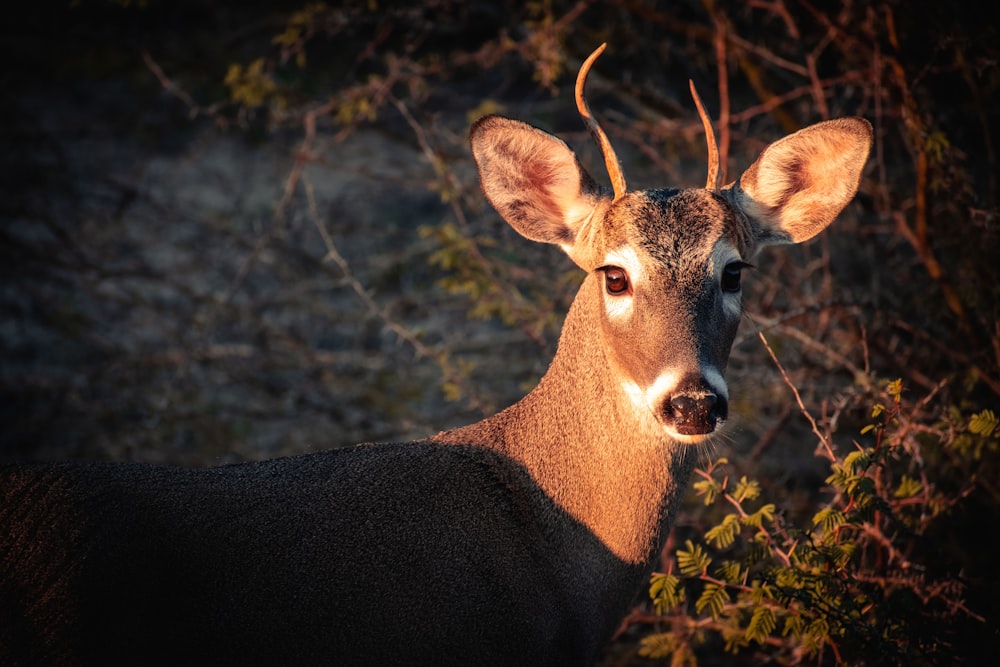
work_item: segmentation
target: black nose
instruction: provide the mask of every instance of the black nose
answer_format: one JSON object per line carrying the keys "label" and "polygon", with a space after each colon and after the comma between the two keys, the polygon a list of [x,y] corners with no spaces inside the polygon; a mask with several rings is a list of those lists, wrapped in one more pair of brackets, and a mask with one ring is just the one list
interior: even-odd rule
{"label": "black nose", "polygon": [[678,433],[684,435],[704,435],[714,432],[728,417],[728,407],[726,398],[717,394],[714,388],[702,377],[694,375],[684,378],[664,403],[662,416],[665,422]]}
{"label": "black nose", "polygon": [[671,397],[669,404],[674,428],[681,434],[689,435],[710,433],[715,430],[720,417],[716,407],[718,403],[718,397],[714,394],[682,394]]}

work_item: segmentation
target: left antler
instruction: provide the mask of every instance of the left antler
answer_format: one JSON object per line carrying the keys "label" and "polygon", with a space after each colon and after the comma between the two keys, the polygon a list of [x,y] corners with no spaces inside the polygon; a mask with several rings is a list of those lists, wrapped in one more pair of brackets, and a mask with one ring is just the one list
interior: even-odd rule
{"label": "left antler", "polygon": [[615,152],[607,136],[591,113],[584,97],[584,90],[586,79],[592,65],[606,48],[606,42],[594,50],[581,66],[576,83],[576,100],[578,109],[587,127],[594,139],[600,147],[613,188],[615,201],[620,198],[627,192],[626,183],[622,169]]}

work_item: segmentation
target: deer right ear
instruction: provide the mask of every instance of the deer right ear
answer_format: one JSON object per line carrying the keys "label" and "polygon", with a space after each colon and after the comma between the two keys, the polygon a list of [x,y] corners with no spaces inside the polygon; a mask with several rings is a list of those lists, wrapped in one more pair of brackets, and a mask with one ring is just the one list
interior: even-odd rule
{"label": "deer right ear", "polygon": [[872,129],[869,122],[860,118],[841,118],[812,125],[767,146],[755,162],[740,177],[739,182],[732,187],[732,198],[755,224],[759,244],[797,243],[811,238],[831,223],[857,192],[862,170],[868,157],[872,140]]}
{"label": "deer right ear", "polygon": [[598,186],[584,169],[571,149],[560,139],[522,122],[493,115],[479,119],[472,127],[470,137],[472,151],[478,166],[482,188],[489,201],[503,218],[518,232],[532,240],[561,245],[572,257],[574,244],[592,218],[603,198]]}

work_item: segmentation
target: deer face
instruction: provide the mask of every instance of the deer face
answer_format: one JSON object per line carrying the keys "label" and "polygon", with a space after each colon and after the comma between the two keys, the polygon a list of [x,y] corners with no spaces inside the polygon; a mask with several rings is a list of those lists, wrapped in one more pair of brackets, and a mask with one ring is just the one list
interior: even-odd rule
{"label": "deer face", "polygon": [[[485,195],[508,223],[529,239],[557,244],[590,275],[581,290],[587,298],[602,305],[592,316],[615,375],[633,408],[658,422],[667,435],[680,442],[697,443],[713,433],[728,416],[728,393],[723,376],[740,317],[740,273],[761,245],[805,241],[826,227],[854,195],[871,142],[871,127],[864,119],[846,118],[813,125],[768,146],[739,180],[722,189],[658,189],[610,194],[598,187],[563,141],[524,123],[490,115],[473,125],[471,141]],[[625,183],[619,172],[613,182]]]}
{"label": "deer face", "polygon": [[597,291],[601,303],[600,326],[607,354],[635,411],[652,415],[674,440],[696,443],[717,430],[728,417],[728,392],[723,376],[741,315],[741,271],[747,265],[745,257],[753,250],[740,240],[747,238],[747,222],[719,195],[703,189],[659,189],[629,193],[609,207],[602,222],[600,251],[592,256],[594,279],[586,288]]}

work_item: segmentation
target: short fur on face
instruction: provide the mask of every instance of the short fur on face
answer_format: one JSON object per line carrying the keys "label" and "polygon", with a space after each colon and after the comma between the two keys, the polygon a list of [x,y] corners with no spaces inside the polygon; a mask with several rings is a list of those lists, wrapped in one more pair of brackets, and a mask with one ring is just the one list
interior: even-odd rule
{"label": "short fur on face", "polygon": [[[816,124],[769,145],[736,182],[720,190],[700,188],[678,189],[668,188],[611,194],[597,185],[564,141],[522,122],[489,115],[473,125],[470,138],[484,193],[500,214],[526,238],[559,245],[584,270],[596,276],[585,289],[600,290],[600,324],[606,350],[624,381],[633,383],[644,392],[668,375],[695,387],[692,392],[726,393],[725,386],[709,387],[708,375],[719,385],[740,318],[738,271],[766,244],[800,242],[822,231],[855,194],[871,141],[871,124],[860,118],[848,118]],[[629,290],[618,292],[602,287],[607,270],[629,268]],[[670,415],[670,395],[665,393],[660,411]],[[608,266],[616,256],[624,266]]]}

